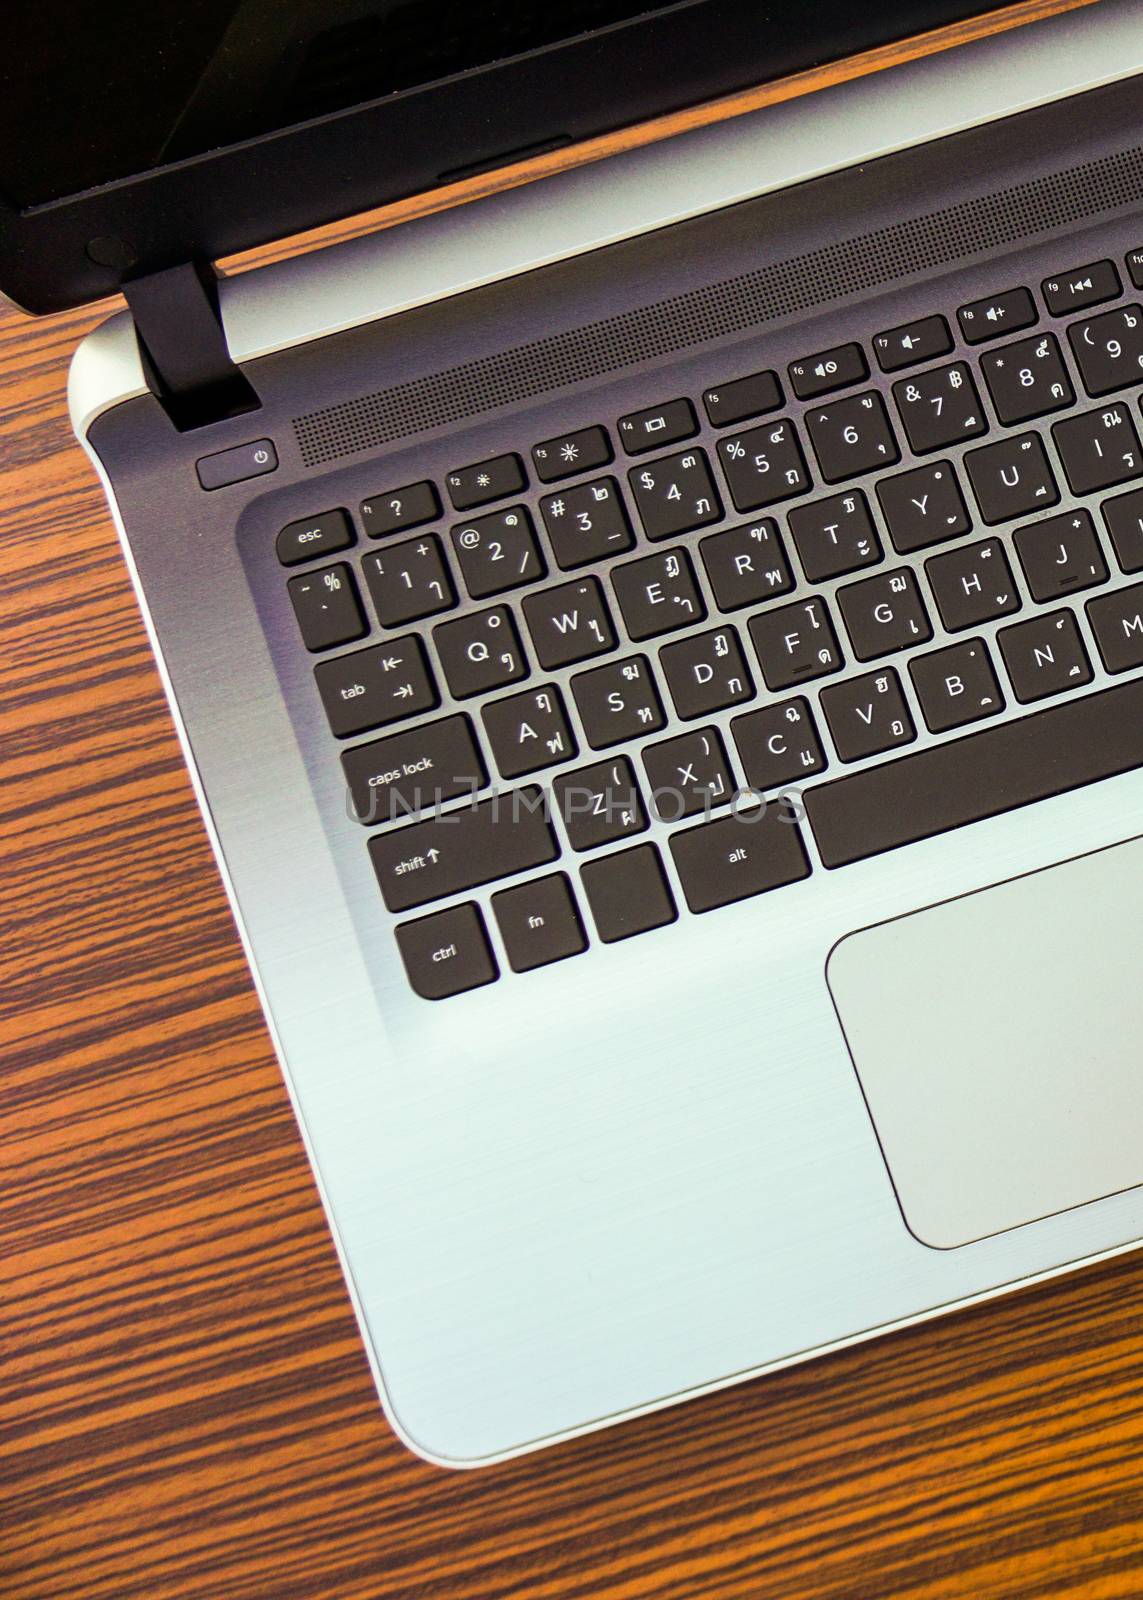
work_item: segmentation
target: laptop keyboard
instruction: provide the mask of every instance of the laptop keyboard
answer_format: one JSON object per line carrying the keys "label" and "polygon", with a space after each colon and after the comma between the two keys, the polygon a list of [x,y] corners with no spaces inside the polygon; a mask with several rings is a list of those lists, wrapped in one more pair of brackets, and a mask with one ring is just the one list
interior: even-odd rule
{"label": "laptop keyboard", "polygon": [[[508,967],[518,974],[806,879],[815,859],[830,869],[1143,765],[1143,585],[1122,578],[1143,571],[1143,462],[1135,391],[1143,382],[1143,306],[1125,302],[1118,264],[1104,260],[821,352],[615,417],[371,497],[354,511],[327,508],[281,529],[276,548],[341,762],[350,799],[413,991],[430,1000],[462,993],[501,977],[486,918],[493,917]],[[1070,699],[1099,669],[1124,680]],[[1133,251],[1125,263],[1132,284],[1143,289],[1143,260]],[[885,394],[869,385],[872,369],[893,375]],[[1042,308],[1066,326],[1038,332]],[[463,895],[491,884],[487,908]],[[1013,705],[1027,712],[989,724]]]}

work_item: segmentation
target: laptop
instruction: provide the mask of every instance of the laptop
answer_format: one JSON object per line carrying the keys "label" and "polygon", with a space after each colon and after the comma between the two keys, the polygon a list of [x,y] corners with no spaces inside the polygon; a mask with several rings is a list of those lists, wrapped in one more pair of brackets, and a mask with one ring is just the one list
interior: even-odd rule
{"label": "laptop", "polygon": [[9,21],[11,59],[37,62],[0,105],[0,289],[38,314],[124,291],[128,302],[76,350],[69,380],[73,427],[106,491],[390,1422],[410,1448],[447,1467],[493,1462],[812,1357],[1137,1245],[1143,1235],[1143,992],[1137,976],[1143,877],[1143,20],[1133,3],[1031,8],[1042,19],[759,109],[391,229],[222,276],[218,259],[467,175],[941,26],[970,37],[983,8],[950,0],[759,9],[745,0],[554,0],[546,7],[353,0],[275,8],[237,0],[196,9],[108,7],[67,29],[44,29],[45,7]]}

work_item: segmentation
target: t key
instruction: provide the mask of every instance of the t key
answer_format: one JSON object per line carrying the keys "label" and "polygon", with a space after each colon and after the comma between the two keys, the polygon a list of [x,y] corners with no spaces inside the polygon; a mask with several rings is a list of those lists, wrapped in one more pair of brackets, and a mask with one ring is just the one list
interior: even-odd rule
{"label": "t key", "polygon": [[788,521],[806,577],[811,583],[819,583],[878,562],[882,556],[882,549],[874,528],[865,496],[859,491],[812,501],[789,512]]}

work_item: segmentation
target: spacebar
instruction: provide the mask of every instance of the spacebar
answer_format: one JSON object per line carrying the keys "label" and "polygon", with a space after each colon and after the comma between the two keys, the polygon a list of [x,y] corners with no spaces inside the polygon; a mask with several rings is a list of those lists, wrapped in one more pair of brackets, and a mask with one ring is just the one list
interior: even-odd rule
{"label": "spacebar", "polygon": [[1143,766],[1143,679],[1120,685],[805,791],[802,798],[825,866],[841,866]]}

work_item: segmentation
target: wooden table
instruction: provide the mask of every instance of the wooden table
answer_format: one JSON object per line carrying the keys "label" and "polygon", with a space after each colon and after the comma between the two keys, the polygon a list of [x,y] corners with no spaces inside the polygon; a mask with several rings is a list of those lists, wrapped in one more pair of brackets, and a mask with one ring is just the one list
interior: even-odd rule
{"label": "wooden table", "polygon": [[501,1467],[463,1475],[434,1470],[405,1453],[382,1420],[301,1146],[190,790],[101,494],[67,428],[63,390],[69,351],[99,313],[87,311],[40,323],[0,317],[0,851],[0,1261],[0,1597],[16,1600],[620,1600],[1011,1597],[1114,1597],[1143,1594],[1143,1254]]}

